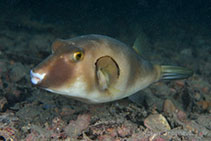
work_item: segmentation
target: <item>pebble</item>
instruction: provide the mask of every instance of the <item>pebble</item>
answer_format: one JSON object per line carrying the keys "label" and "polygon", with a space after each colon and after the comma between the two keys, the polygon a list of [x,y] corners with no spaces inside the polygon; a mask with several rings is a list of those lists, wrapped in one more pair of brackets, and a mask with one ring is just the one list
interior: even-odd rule
{"label": "pebble", "polygon": [[163,111],[168,114],[172,114],[171,115],[176,111],[176,107],[175,106],[172,102],[171,100],[167,99],[164,101],[163,107]]}
{"label": "pebble", "polygon": [[73,121],[75,120],[71,120],[70,123],[66,126],[64,130],[68,135],[72,137],[76,137],[80,134],[82,130],[86,129],[89,125],[90,124],[91,116],[88,114],[82,114],[84,115],[79,115],[77,119],[78,120]]}
{"label": "pebble", "polygon": [[144,125],[148,128],[154,131],[155,132],[161,132],[166,131],[171,129],[171,128],[166,119],[162,114],[151,114],[153,115],[149,115],[144,121]]}
{"label": "pebble", "polygon": [[181,110],[177,110],[176,113],[177,117],[180,121],[184,121],[188,118],[187,117],[186,113]]}

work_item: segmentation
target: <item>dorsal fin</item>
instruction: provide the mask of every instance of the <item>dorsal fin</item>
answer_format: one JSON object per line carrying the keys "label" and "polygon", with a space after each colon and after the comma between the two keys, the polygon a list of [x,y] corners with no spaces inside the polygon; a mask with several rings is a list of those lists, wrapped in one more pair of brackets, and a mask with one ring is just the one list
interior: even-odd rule
{"label": "dorsal fin", "polygon": [[137,38],[136,39],[133,45],[133,49],[135,50],[137,54],[141,55],[141,45],[139,37]]}
{"label": "dorsal fin", "polygon": [[144,56],[143,53],[144,55],[147,51],[150,45],[147,37],[145,33],[143,31],[139,33],[138,36],[135,41],[133,45],[133,48],[137,53],[138,54],[142,56]]}
{"label": "dorsal fin", "polygon": [[65,46],[68,44],[64,41],[66,40],[58,39],[57,40],[53,42],[51,48],[52,48],[52,52],[57,52],[55,51],[61,47]]}

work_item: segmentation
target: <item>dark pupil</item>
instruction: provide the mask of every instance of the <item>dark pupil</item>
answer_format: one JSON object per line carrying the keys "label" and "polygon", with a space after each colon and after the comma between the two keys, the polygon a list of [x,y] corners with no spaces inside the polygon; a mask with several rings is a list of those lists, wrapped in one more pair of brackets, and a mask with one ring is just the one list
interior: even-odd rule
{"label": "dark pupil", "polygon": [[81,58],[81,53],[77,54],[77,57],[80,58]]}

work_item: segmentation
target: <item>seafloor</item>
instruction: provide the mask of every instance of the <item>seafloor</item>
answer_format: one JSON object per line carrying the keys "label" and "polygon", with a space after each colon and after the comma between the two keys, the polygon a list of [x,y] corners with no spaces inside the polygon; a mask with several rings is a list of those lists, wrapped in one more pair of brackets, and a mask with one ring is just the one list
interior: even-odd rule
{"label": "seafloor", "polygon": [[[70,22],[46,22],[42,20],[30,17],[30,15],[19,15],[11,17],[9,13],[5,16],[1,16],[0,23],[0,130],[0,140],[24,140],[28,141],[39,140],[85,140],[89,141],[93,140],[106,141],[128,141],[150,140],[154,141],[175,140],[211,140],[211,37],[211,31],[206,24],[190,22],[183,20],[177,22],[165,20],[156,22],[156,19],[152,21],[144,22],[134,20],[126,22],[120,18],[116,19],[102,18],[95,21],[91,19],[83,19],[88,23],[74,24]],[[85,104],[66,97],[54,94],[32,86],[29,73],[31,69],[49,55],[51,51],[50,47],[52,42],[58,38],[66,39],[89,33],[94,33],[108,35],[126,43],[131,46],[138,35],[141,36],[144,53],[146,58],[154,63],[177,65],[186,67],[194,71],[194,75],[186,80],[168,81],[157,82],[139,93],[142,97],[139,104],[134,103],[126,98],[122,100],[104,104],[92,105]]]}

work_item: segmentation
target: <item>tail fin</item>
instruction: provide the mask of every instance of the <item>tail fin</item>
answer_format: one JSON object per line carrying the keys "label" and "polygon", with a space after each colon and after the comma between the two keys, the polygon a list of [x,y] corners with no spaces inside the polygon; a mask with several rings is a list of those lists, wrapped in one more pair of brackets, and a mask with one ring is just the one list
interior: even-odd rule
{"label": "tail fin", "polygon": [[174,66],[162,65],[161,68],[161,80],[170,80],[183,79],[187,78],[193,75],[193,71],[183,67]]}

